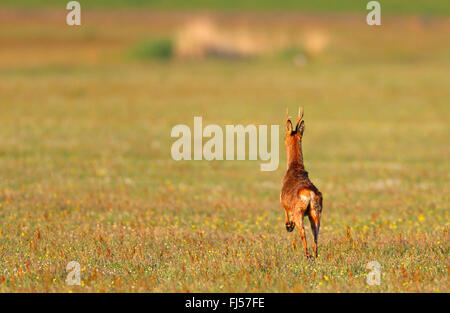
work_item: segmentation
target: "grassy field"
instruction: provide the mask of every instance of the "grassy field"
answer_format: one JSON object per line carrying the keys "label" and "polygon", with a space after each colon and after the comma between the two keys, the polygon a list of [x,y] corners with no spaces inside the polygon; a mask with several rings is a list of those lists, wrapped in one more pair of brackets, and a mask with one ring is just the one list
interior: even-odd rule
{"label": "grassy field", "polygon": [[[283,32],[295,43],[297,33],[319,29],[329,37],[329,44],[321,54],[310,58],[304,66],[295,66],[282,52],[244,61],[192,60],[145,61],[128,57],[128,53],[139,41],[158,35],[170,36],[177,28],[170,14],[159,20],[150,14],[126,13],[114,22],[101,12],[91,14],[85,26],[69,29],[60,13],[39,16],[6,11],[0,20],[0,273],[0,292],[449,292],[449,147],[450,51],[448,19],[422,20],[411,18],[386,19],[381,29],[369,28],[359,16],[333,19],[288,17],[267,26],[275,38]],[[294,112],[299,105],[305,106],[304,154],[307,171],[325,196],[318,259],[308,261],[302,253],[298,232],[286,233],[278,195],[285,169],[285,148],[280,146],[281,161],[277,172],[259,172],[259,161],[210,162],[202,161],[173,161],[170,156],[170,128],[181,123],[192,126],[194,115],[202,116],[205,124],[283,124],[287,105]],[[67,286],[66,266],[71,261],[80,262],[82,286]],[[381,286],[366,285],[367,265],[371,260],[381,263]],[[252,16],[248,25],[257,29],[263,26]],[[308,242],[312,238],[307,224]]]}

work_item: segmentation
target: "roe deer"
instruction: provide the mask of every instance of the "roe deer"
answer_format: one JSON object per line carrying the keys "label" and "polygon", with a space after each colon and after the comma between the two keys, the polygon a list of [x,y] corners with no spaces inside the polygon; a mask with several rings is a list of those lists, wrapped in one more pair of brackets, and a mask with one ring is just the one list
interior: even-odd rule
{"label": "roe deer", "polygon": [[[319,232],[322,209],[322,193],[313,185],[308,176],[308,172],[304,169],[302,147],[302,139],[305,127],[303,119],[303,107],[298,111],[298,119],[294,130],[292,123],[287,114],[285,143],[287,154],[287,171],[283,179],[280,197],[280,202],[285,211],[286,219],[286,230],[291,233],[296,225],[299,230],[305,253],[308,258],[310,257],[303,225],[303,219],[305,215],[308,216],[311,224],[312,233],[314,238],[314,244],[313,248],[315,257],[317,257],[317,244]],[[292,222],[289,217],[292,217]]]}

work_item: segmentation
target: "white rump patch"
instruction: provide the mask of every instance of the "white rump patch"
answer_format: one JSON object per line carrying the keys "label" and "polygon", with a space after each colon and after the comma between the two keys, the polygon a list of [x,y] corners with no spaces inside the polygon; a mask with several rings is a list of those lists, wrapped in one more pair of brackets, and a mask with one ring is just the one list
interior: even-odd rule
{"label": "white rump patch", "polygon": [[310,198],[308,196],[302,195],[299,197],[303,200],[310,200]]}

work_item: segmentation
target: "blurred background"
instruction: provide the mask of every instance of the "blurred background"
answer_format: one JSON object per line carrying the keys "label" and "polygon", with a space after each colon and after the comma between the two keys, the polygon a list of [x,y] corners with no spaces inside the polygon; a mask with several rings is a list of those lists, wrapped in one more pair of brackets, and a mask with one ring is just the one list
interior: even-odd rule
{"label": "blurred background", "polygon": [[[380,287],[383,291],[448,291],[448,247],[449,141],[450,3],[446,0],[381,0],[381,27],[366,24],[367,1],[184,0],[165,1],[123,0],[81,0],[81,26],[66,25],[67,1],[45,0],[0,1],[0,242],[0,254],[7,265],[0,282],[0,291],[68,291],[64,282],[66,261],[77,259],[86,268],[84,291],[366,291],[365,279],[354,279],[361,274],[368,254],[395,269],[384,278],[391,282]],[[303,276],[288,269],[292,257],[300,252],[290,249],[292,238],[284,234],[283,212],[277,201],[286,163],[282,136],[287,106],[294,113],[300,105],[305,107],[304,157],[311,179],[325,195],[322,261],[316,263],[320,276]],[[176,162],[170,158],[170,131],[175,124],[193,125],[193,116],[203,116],[203,124],[280,124],[280,166],[276,172],[259,172],[259,161]],[[245,249],[251,260],[266,260],[261,247],[280,257],[276,266],[254,271],[255,263],[236,263],[234,257]],[[208,264],[218,275],[189,273],[189,264]],[[367,250],[351,250],[346,243],[352,231],[354,240],[363,242]],[[335,281],[330,263],[344,270],[345,282]],[[391,255],[392,247],[397,244],[411,255]],[[236,251],[236,255],[218,257],[213,251],[226,251]],[[195,251],[195,257],[183,261],[183,250]],[[402,273],[405,260],[415,260]],[[417,270],[426,266],[432,270],[427,274]],[[236,268],[249,269],[241,275]],[[337,251],[348,251],[344,258]]]}

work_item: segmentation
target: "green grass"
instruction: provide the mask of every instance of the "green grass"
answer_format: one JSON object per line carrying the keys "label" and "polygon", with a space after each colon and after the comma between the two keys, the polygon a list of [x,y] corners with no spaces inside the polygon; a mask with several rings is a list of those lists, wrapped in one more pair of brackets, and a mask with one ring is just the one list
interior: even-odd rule
{"label": "green grass", "polygon": [[[287,0],[283,1],[269,0],[191,0],[187,1],[181,0],[113,0],[91,0],[87,2],[80,1],[83,7],[94,8],[145,8],[169,10],[202,9],[225,10],[296,10],[306,12],[366,12],[366,4],[370,1],[362,0],[323,0],[319,1],[299,0]],[[445,0],[421,1],[423,0],[380,0],[382,12],[389,13],[416,14],[425,14],[450,15],[450,4]],[[51,7],[65,7],[65,2],[62,6],[61,1],[55,0],[19,0],[15,1],[5,0],[0,0],[0,6],[15,7],[32,7],[36,8]]]}
{"label": "green grass", "polygon": [[127,54],[132,58],[140,60],[166,60],[170,59],[173,55],[173,41],[169,38],[161,38],[159,39],[154,39],[141,41],[137,43],[134,47],[133,46]]}
{"label": "green grass", "polygon": [[[58,22],[43,33],[45,46],[36,37],[36,25],[17,27],[0,59],[0,275],[0,292],[186,292],[448,292],[449,244],[449,94],[448,77],[450,65],[445,34],[428,27],[413,34],[400,23],[375,32],[368,28],[357,29],[344,23],[326,28],[334,42],[321,56],[301,67],[294,66],[289,58],[262,58],[246,61],[230,62],[215,60],[139,62],[122,57],[132,47],[136,36],[124,25],[104,29],[91,23],[94,41],[73,29],[65,40],[57,36],[61,30]],[[275,172],[259,172],[259,162],[242,161],[238,162],[175,161],[170,158],[170,128],[179,123],[192,125],[195,114],[203,116],[204,124],[284,124],[285,107],[293,111],[300,105],[305,106],[304,158],[311,178],[324,194],[324,208],[317,261],[307,260],[303,255],[297,232],[285,232],[283,211],[279,204],[279,192],[284,171],[285,153],[281,145],[281,165]],[[381,286],[367,286],[365,265],[376,260],[382,265]],[[82,286],[69,286],[65,283],[67,263],[71,261],[80,262]],[[309,244],[311,240],[309,225],[307,229]]]}

